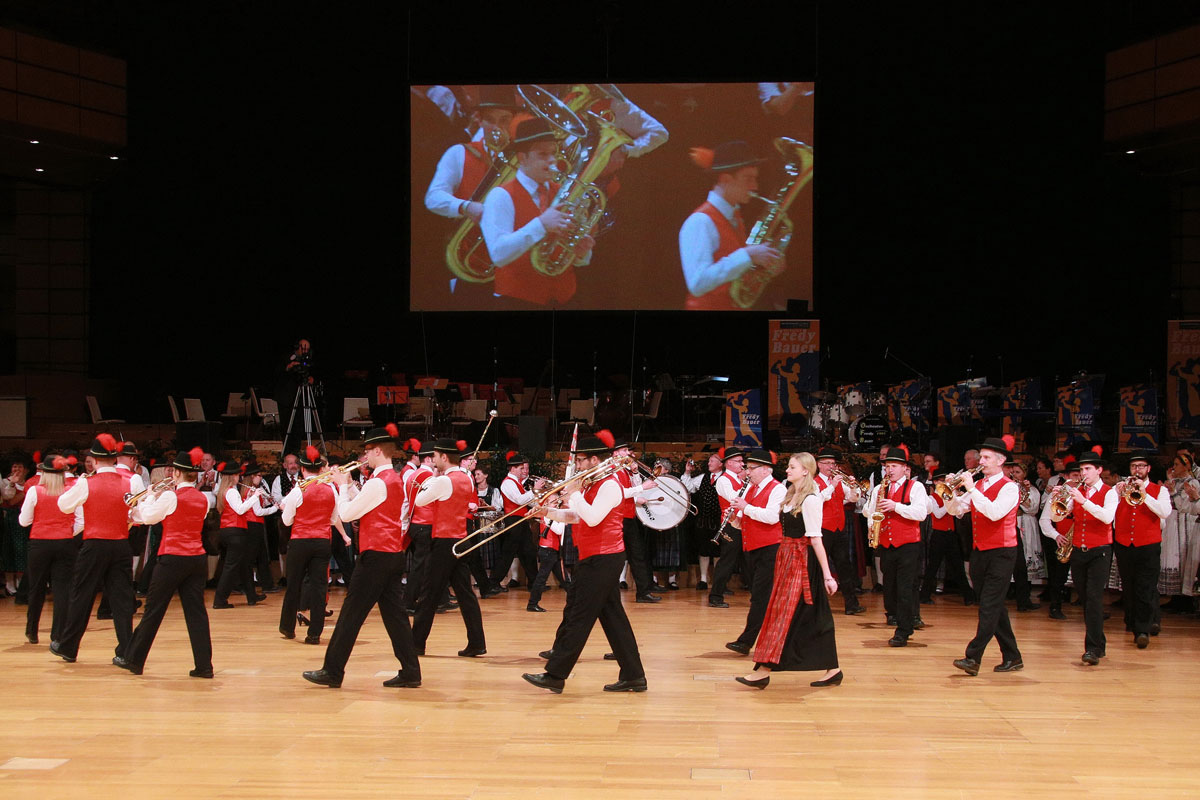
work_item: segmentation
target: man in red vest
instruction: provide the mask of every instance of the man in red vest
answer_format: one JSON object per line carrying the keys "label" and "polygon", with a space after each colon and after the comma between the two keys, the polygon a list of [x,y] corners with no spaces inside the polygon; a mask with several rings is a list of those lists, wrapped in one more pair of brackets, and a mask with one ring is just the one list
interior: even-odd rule
{"label": "man in red vest", "polygon": [[979,600],[977,632],[966,648],[965,658],[954,660],[954,666],[973,676],[978,674],[984,650],[994,636],[1000,647],[1003,661],[993,669],[997,672],[1020,671],[1024,666],[1013,632],[1005,605],[1005,599],[1017,557],[1017,520],[1020,491],[1018,485],[1003,475],[1004,462],[1011,458],[1012,437],[1007,435],[1002,439],[988,438],[980,445],[979,465],[982,469],[982,478],[977,484],[969,471],[965,471],[961,486],[966,493],[950,501],[950,511],[958,517],[969,512],[972,517],[973,546],[970,558],[971,579]]}
{"label": "man in red vest", "polygon": [[1119,495],[1134,489],[1141,493],[1142,501],[1136,506],[1127,499],[1118,504],[1114,524],[1115,554],[1121,579],[1126,630],[1133,633],[1137,647],[1142,650],[1148,646],[1150,635],[1158,632],[1158,585],[1162,534],[1162,521],[1169,516],[1172,508],[1170,493],[1162,485],[1149,481],[1150,463],[1148,454],[1143,451],[1135,451],[1130,458],[1131,477],[1114,487]]}
{"label": "man in red vest", "polygon": [[724,599],[726,586],[743,559],[741,528],[741,519],[730,508],[733,500],[743,487],[744,455],[741,449],[731,446],[717,451],[723,462],[723,470],[716,479],[715,484],[722,520],[727,520],[723,535],[718,542],[719,556],[713,571],[713,579],[709,588],[709,607],[728,608],[729,604]]}
{"label": "man in red vest", "polygon": [[[282,523],[291,529],[287,567],[287,587],[280,614],[279,632],[285,639],[294,639],[298,613],[301,608],[310,610],[309,632],[305,639],[306,644],[319,644],[325,623],[327,573],[332,553],[331,532],[337,517],[336,492],[328,482],[314,482],[302,487],[298,479],[282,502]],[[303,456],[297,459],[304,479],[312,479],[320,473],[326,462],[317,447],[308,445]]]}
{"label": "man in red vest", "polygon": [[[489,254],[496,267],[493,288],[494,295],[517,301],[506,305],[510,308],[560,306],[575,296],[576,278],[573,267],[556,276],[542,274],[534,269],[530,256],[532,248],[547,237],[569,233],[570,217],[550,204],[559,186],[551,180],[559,154],[556,134],[546,122],[540,119],[527,119],[518,124],[513,141],[513,149],[518,160],[517,174],[513,179],[491,190],[485,199],[480,225]],[[588,234],[579,241],[577,265],[587,264],[595,240]]]}
{"label": "man in red vest", "polygon": [[841,453],[831,447],[823,447],[817,455],[818,474],[815,478],[822,500],[822,537],[840,585],[846,587],[843,593],[845,603],[844,612],[847,616],[866,612],[852,588],[855,571],[851,564],[847,530],[845,505],[855,505],[861,494],[857,486],[849,486],[842,481],[833,479],[832,475]]}
{"label": "man in red vest", "polygon": [[442,156],[427,190],[424,201],[428,210],[443,217],[458,218],[468,217],[478,223],[483,213],[482,198],[476,199],[475,194],[484,180],[496,166],[497,151],[507,145],[511,137],[510,129],[517,106],[512,85],[485,85],[480,87],[480,100],[471,116],[481,132],[478,141],[452,145]]}
{"label": "man in red vest", "polygon": [[679,234],[679,248],[683,274],[687,289],[686,306],[688,310],[732,310],[737,309],[730,294],[730,284],[753,267],[762,267],[777,275],[783,268],[782,253],[766,245],[746,245],[748,230],[739,210],[758,189],[758,166],[764,159],[757,157],[745,141],[730,141],[711,149],[692,148],[693,161],[714,175],[715,182],[704,203],[685,220]]}
{"label": "man in red vest", "polygon": [[1067,620],[1062,610],[1062,603],[1070,597],[1065,585],[1069,570],[1068,565],[1060,562],[1056,556],[1058,544],[1071,529],[1072,521],[1069,517],[1057,522],[1052,519],[1052,498],[1055,488],[1063,482],[1072,481],[1077,482],[1081,481],[1080,468],[1075,456],[1068,454],[1060,460],[1056,454],[1055,463],[1061,463],[1063,471],[1050,479],[1042,499],[1042,508],[1039,518],[1039,528],[1042,539],[1042,547],[1047,569],[1047,599],[1049,606],[1049,618],[1059,620]]}
{"label": "man in red vest", "polygon": [[390,424],[385,428],[374,428],[367,433],[364,443],[364,455],[373,473],[355,497],[351,497],[349,472],[335,471],[331,479],[338,487],[337,513],[343,522],[359,520],[359,558],[321,669],[302,673],[309,682],[336,688],[341,686],[345,667],[361,628],[371,610],[377,603],[395,655],[401,666],[397,676],[384,682],[387,687],[413,688],[421,685],[420,665],[404,603],[403,575],[405,567],[407,541],[402,529],[402,513],[405,501],[401,478],[391,466],[397,432],[395,425]]}
{"label": "man in red vest", "polygon": [[[1078,461],[1083,482],[1082,486],[1070,488],[1071,527],[1070,540],[1073,546],[1069,562],[1073,581],[1082,599],[1086,627],[1085,650],[1080,660],[1086,665],[1097,665],[1106,654],[1106,639],[1103,628],[1104,619],[1103,594],[1111,568],[1113,533],[1112,526],[1120,499],[1116,492],[1100,480],[1103,464],[1101,450],[1099,445],[1081,455]],[[1061,546],[1068,537],[1060,535],[1057,540]]]}
{"label": "man in red vest", "polygon": [[773,478],[775,454],[758,448],[750,452],[745,457],[750,487],[743,496],[733,498],[732,505],[739,510],[742,520],[742,543],[745,554],[744,576],[750,588],[750,604],[744,629],[735,640],[726,644],[726,648],[743,655],[747,655],[757,638],[763,623],[774,583],[774,564],[782,538],[780,511],[786,492],[786,486]]}

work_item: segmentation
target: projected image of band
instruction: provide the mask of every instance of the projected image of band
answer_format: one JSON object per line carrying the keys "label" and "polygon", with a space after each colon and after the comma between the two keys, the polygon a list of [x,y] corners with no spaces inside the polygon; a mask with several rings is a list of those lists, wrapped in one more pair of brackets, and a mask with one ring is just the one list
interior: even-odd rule
{"label": "projected image of band", "polygon": [[813,83],[726,83],[722,84],[546,84],[411,86],[411,309],[433,311],[575,309],[732,310],[785,310],[789,301],[812,299]]}

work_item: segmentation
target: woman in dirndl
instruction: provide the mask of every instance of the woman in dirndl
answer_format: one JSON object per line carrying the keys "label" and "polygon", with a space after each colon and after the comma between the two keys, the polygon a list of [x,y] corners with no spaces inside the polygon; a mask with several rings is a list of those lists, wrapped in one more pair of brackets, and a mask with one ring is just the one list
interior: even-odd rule
{"label": "woman in dirndl", "polygon": [[[1042,547],[1038,518],[1041,501],[1041,494],[1036,484],[1028,480],[1025,463],[1014,461],[1010,478],[1018,484],[1020,495],[1017,523],[1024,561],[1023,565],[1029,583],[1044,584],[1047,577],[1047,572]],[[1030,602],[1027,591],[1024,598],[1026,608],[1018,604],[1018,610],[1031,610],[1038,607]]]}
{"label": "woman in dirndl", "polygon": [[1200,482],[1192,476],[1192,459],[1185,453],[1179,453],[1174,458],[1165,484],[1171,493],[1172,510],[1164,525],[1160,563],[1159,594],[1171,596],[1172,600],[1164,609],[1174,611],[1194,611],[1194,586],[1200,554],[1200,534],[1197,530],[1197,516],[1200,512]]}
{"label": "woman in dirndl", "polygon": [[808,453],[792,455],[787,467],[788,490],[781,508],[782,542],[775,561],[774,583],[766,614],[754,649],[755,673],[735,678],[739,683],[765,690],[772,671],[800,671],[823,670],[822,678],[809,684],[815,687],[839,685],[845,676],[838,664],[833,619],[828,597],[837,591],[837,581],[830,575],[827,556],[821,539],[822,501],[813,477],[817,470],[814,457]]}

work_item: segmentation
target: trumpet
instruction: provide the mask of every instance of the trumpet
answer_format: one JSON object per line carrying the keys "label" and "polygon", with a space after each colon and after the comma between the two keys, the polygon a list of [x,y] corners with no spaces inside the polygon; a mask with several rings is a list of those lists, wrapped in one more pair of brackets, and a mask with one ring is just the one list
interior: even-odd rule
{"label": "trumpet", "polygon": [[[629,456],[618,457],[613,456],[587,470],[575,474],[539,492],[534,492],[534,498],[528,502],[517,507],[454,543],[452,547],[452,554],[457,558],[461,558],[527,520],[527,511],[534,511],[543,505],[543,500],[556,494],[562,493],[574,483],[580,483],[580,489],[586,491],[591,485],[612,475],[619,469],[627,468],[634,460]],[[518,515],[517,519],[499,528],[499,523],[509,518]]]}
{"label": "trumpet", "polygon": [[124,502],[129,508],[133,508],[148,494],[158,494],[174,487],[175,483],[174,477],[169,477],[163,479],[140,491],[135,493],[126,493],[124,496]]}
{"label": "trumpet", "polygon": [[1070,489],[1082,486],[1082,480],[1070,480],[1061,483],[1052,489],[1050,498],[1051,512],[1051,519],[1055,522],[1060,522],[1070,514]]}
{"label": "trumpet", "polygon": [[1122,489],[1118,491],[1118,495],[1131,506],[1135,507],[1141,505],[1145,499],[1145,491],[1135,483],[1138,479],[1133,475],[1122,479],[1124,485]]}
{"label": "trumpet", "polygon": [[335,474],[342,473],[349,473],[367,466],[367,460],[366,458],[357,461],[332,467],[327,471],[314,476],[307,477],[294,484],[302,489],[315,484],[331,482]]}
{"label": "trumpet", "polygon": [[827,479],[831,481],[841,481],[847,490],[860,492],[869,490],[870,486],[869,481],[861,482],[857,480],[854,476],[843,472],[840,468],[834,467]]}
{"label": "trumpet", "polygon": [[969,470],[965,470],[949,475],[942,481],[936,482],[933,487],[934,493],[945,502],[949,502],[953,498],[960,496],[966,492],[962,490],[963,478],[969,473],[974,476],[983,474],[981,469]]}

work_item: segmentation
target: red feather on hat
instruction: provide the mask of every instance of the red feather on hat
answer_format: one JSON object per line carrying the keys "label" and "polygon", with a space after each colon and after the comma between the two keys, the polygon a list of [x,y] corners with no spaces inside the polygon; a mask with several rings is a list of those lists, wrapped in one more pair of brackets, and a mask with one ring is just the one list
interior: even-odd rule
{"label": "red feather on hat", "polygon": [[1091,448],[1091,451],[1095,453],[1099,456],[1103,456],[1103,449],[1101,445],[1097,444]]}
{"label": "red feather on hat", "polygon": [[153,466],[157,463],[157,459],[153,457],[149,459],[149,466]]}
{"label": "red feather on hat", "polygon": [[1005,445],[1008,450],[1011,451],[1015,448],[1015,437],[1010,434],[1004,434],[1001,438]]}
{"label": "red feather on hat", "polygon": [[239,470],[239,474],[243,476],[246,472],[247,466],[244,462],[240,467]]}
{"label": "red feather on hat", "polygon": [[1077,459],[1073,455],[1069,455],[1062,459],[1064,466],[1075,463]]}
{"label": "red feather on hat", "polygon": [[128,442],[121,441],[118,446],[118,452],[124,452],[127,448]]}
{"label": "red feather on hat", "polygon": [[202,448],[198,447],[195,447],[188,451],[188,455],[190,462],[193,466],[199,466],[203,458],[204,453]]}
{"label": "red feather on hat", "polygon": [[615,436],[607,429],[603,429],[597,432],[596,436],[606,447],[611,448],[615,445]]}
{"label": "red feather on hat", "polygon": [[118,448],[116,440],[111,434],[105,433],[101,433],[95,438],[107,452],[115,452]]}
{"label": "red feather on hat", "polygon": [[228,463],[223,461],[217,464],[216,467],[217,471],[222,472],[224,471]]}
{"label": "red feather on hat", "polygon": [[405,442],[405,449],[414,452],[418,452],[420,449],[420,443],[416,438],[411,438]]}
{"label": "red feather on hat", "polygon": [[61,456],[56,456],[53,458],[52,465],[53,469],[58,470],[65,469],[68,465],[68,459],[64,458]]}
{"label": "red feather on hat", "polygon": [[505,455],[506,461],[510,460],[516,455],[516,451],[511,450],[506,452],[506,457]]}
{"label": "red feather on hat", "polygon": [[911,457],[909,449],[905,444],[902,443],[896,446],[904,453],[906,461]]}
{"label": "red feather on hat", "polygon": [[40,463],[42,460],[42,455],[40,451],[34,451],[32,459],[35,463]]}
{"label": "red feather on hat", "polygon": [[461,452],[466,450],[468,445],[466,441],[462,440],[457,440],[455,443],[457,449]]}
{"label": "red feather on hat", "polygon": [[394,423],[389,423],[384,427],[390,437],[395,438],[399,436],[399,431],[397,425]]}
{"label": "red feather on hat", "polygon": [[777,453],[773,451],[768,451],[773,465],[777,463],[778,457]]}
{"label": "red feather on hat", "polygon": [[725,453],[726,448],[723,446],[718,449],[717,453],[720,458],[724,459]]}
{"label": "red feather on hat", "polygon": [[66,460],[69,466],[74,466],[78,463],[78,459],[74,456],[68,456]]}
{"label": "red feather on hat", "polygon": [[320,460],[321,456],[318,448],[312,445],[308,445],[305,452],[308,462],[314,463]]}
{"label": "red feather on hat", "polygon": [[697,165],[704,169],[710,169],[714,163],[715,155],[715,151],[709,148],[699,147],[694,147],[689,149],[689,158]]}

